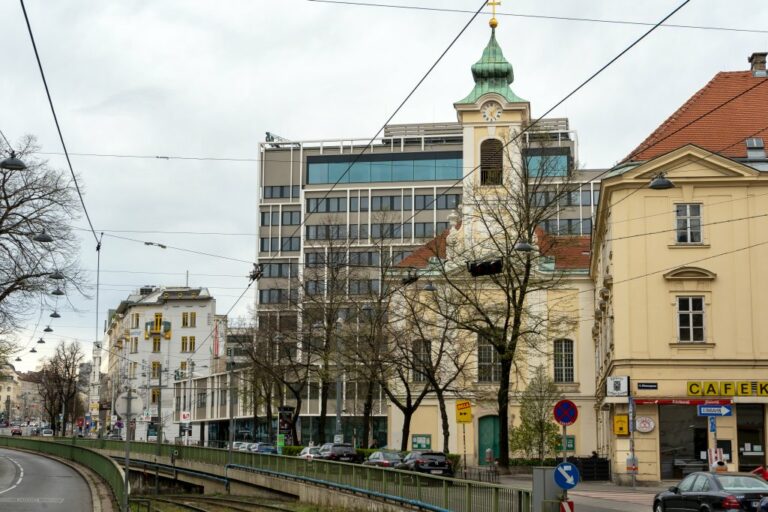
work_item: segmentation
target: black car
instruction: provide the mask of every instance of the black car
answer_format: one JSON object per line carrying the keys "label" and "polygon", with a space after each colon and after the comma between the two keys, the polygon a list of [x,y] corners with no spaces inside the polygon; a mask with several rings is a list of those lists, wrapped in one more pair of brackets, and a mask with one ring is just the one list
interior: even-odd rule
{"label": "black car", "polygon": [[382,450],[371,453],[369,457],[363,463],[363,465],[368,465],[382,467],[393,467],[402,461],[402,457],[399,452],[393,451]]}
{"label": "black car", "polygon": [[360,459],[355,448],[351,444],[343,443],[326,443],[321,446],[319,453],[315,458],[319,459],[335,461],[355,463],[360,461]]}
{"label": "black car", "polygon": [[394,467],[397,469],[407,470],[443,476],[453,476],[454,472],[451,462],[444,453],[440,452],[426,451],[412,451],[398,464]]}
{"label": "black car", "polygon": [[668,491],[661,492],[655,496],[653,508],[654,512],[662,512],[736,510],[755,512],[760,511],[760,503],[763,498],[768,497],[768,482],[750,473],[722,473],[696,472],[687,476],[676,486],[670,487]]}

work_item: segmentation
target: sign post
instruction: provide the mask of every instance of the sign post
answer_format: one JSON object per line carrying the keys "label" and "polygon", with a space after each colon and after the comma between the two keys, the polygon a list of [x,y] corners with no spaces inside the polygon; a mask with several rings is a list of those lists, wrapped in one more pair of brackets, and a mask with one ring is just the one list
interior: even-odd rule
{"label": "sign post", "polygon": [[466,428],[466,424],[472,422],[472,415],[471,402],[468,400],[456,400],[456,422],[462,424],[463,446],[464,469],[466,472],[467,464]]}
{"label": "sign post", "polygon": [[[567,490],[575,486],[575,483],[569,487],[564,487],[558,480],[558,473],[565,483],[570,480],[571,467],[576,473],[576,482],[578,482],[578,470],[571,464],[567,464],[567,426],[572,425],[578,419],[578,409],[574,402],[565,399],[557,402],[554,408],[554,415],[556,422],[562,426],[562,436],[563,462],[560,464],[555,472],[555,481],[563,490],[563,501],[567,503]],[[569,469],[560,469],[567,465]],[[568,478],[565,477],[568,473]]]}

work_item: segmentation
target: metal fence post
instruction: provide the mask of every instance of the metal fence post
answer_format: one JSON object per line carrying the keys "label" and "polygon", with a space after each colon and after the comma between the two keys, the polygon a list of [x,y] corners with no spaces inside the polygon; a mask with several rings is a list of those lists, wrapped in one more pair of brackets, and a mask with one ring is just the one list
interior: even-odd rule
{"label": "metal fence post", "polygon": [[467,512],[471,512],[472,510],[472,491],[471,484],[467,481],[465,488],[465,511]]}
{"label": "metal fence post", "polygon": [[497,487],[493,487],[492,490],[492,512],[498,512],[500,511],[499,502],[499,488]]}
{"label": "metal fence post", "polygon": [[447,481],[443,479],[442,483],[443,489],[443,508],[448,508],[449,502],[449,497]]}

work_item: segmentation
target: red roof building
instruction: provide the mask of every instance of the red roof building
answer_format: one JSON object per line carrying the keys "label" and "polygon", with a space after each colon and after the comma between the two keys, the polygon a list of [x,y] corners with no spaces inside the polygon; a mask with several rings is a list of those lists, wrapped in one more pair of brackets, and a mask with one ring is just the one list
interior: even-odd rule
{"label": "red roof building", "polygon": [[720,72],[715,77],[678,109],[632,152],[623,161],[643,161],[652,159],[689,144],[693,144],[726,157],[737,159],[748,157],[746,140],[752,138],[762,139],[768,136],[768,78],[766,72],[766,53],[755,53],[748,59],[752,67],[751,71]]}

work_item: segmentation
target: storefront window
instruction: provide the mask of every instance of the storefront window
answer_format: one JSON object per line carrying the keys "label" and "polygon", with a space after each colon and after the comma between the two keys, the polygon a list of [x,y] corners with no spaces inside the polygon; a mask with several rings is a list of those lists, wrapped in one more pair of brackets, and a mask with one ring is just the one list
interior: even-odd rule
{"label": "storefront window", "polygon": [[661,479],[680,479],[691,472],[707,470],[707,417],[698,417],[696,405],[659,405],[659,422],[661,473]]}

